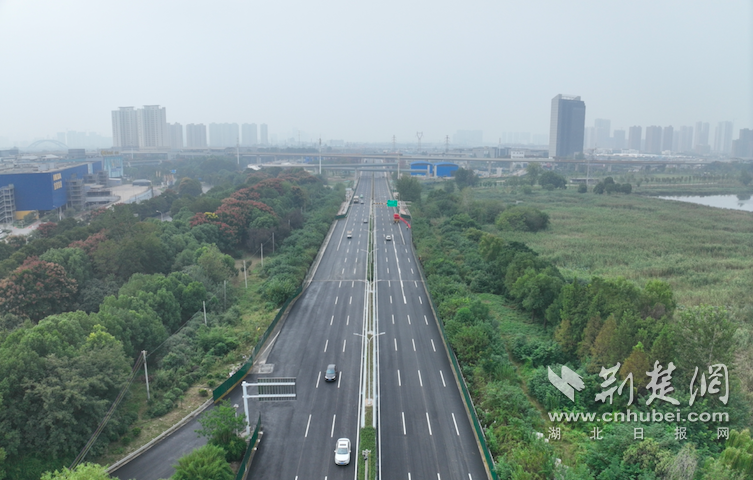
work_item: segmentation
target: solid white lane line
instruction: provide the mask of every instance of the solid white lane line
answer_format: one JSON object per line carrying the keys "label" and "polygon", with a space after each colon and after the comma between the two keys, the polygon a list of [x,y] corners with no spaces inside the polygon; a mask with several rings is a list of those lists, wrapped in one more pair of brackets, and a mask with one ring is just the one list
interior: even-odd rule
{"label": "solid white lane line", "polygon": [[396,352],[397,350],[397,341],[395,337],[394,342],[394,346]]}
{"label": "solid white lane line", "polygon": [[327,350],[328,344],[328,339],[325,343],[324,352],[328,351]]}
{"label": "solid white lane line", "polygon": [[335,304],[339,303],[338,302],[339,296],[336,296]]}
{"label": "solid white lane line", "polygon": [[430,437],[432,435],[432,431],[429,417],[428,412],[426,412],[426,416],[429,433]]}
{"label": "solid white lane line", "polygon": [[422,387],[423,387],[422,379],[420,370],[418,370],[418,375],[421,388]]}
{"label": "solid white lane line", "polygon": [[419,297],[418,297],[421,304],[422,304],[422,299],[420,295]]}
{"label": "solid white lane line", "polygon": [[398,384],[401,388],[402,384],[401,386],[401,380],[400,371],[398,368],[397,372],[398,380]]}
{"label": "solid white lane line", "polygon": [[311,415],[310,413],[308,420],[306,429],[304,437],[307,437],[309,429],[311,419]]}
{"label": "solid white lane line", "polygon": [[333,323],[334,317],[334,315],[332,315],[330,323],[330,327]]}
{"label": "solid white lane line", "polygon": [[348,314],[346,321],[346,326],[349,325],[349,316]]}
{"label": "solid white lane line", "polygon": [[331,437],[335,436],[334,435],[334,430],[336,419],[336,415],[333,415],[333,419],[331,431]]}
{"label": "solid white lane line", "polygon": [[404,412],[401,412],[402,417],[403,431],[404,435],[406,435],[406,426]]}
{"label": "solid white lane line", "polygon": [[407,320],[409,325],[411,325],[411,322],[410,317],[411,316],[407,315]]}
{"label": "solid white lane line", "polygon": [[452,417],[456,432],[457,436],[460,436],[459,431],[456,420],[454,414],[455,413],[452,413]]}
{"label": "solid white lane line", "polygon": [[319,371],[317,379],[316,386],[315,388],[318,388],[320,381],[321,375],[321,371]]}
{"label": "solid white lane line", "polygon": [[445,379],[444,379],[442,371],[441,370],[439,371],[441,378],[442,382],[444,387],[446,387]]}
{"label": "solid white lane line", "polygon": [[342,348],[343,353],[345,352],[346,344],[346,340],[344,340],[343,343],[343,350]]}
{"label": "solid white lane line", "polygon": [[415,353],[416,350],[415,341],[416,340],[412,339],[413,349]]}
{"label": "solid white lane line", "polygon": [[432,346],[434,352],[436,352],[436,349],[432,338],[431,340],[430,338]]}

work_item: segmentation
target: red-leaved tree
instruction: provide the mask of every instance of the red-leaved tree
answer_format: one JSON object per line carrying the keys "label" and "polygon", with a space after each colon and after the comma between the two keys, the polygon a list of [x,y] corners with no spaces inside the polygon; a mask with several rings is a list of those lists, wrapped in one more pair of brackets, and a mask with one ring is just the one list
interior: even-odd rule
{"label": "red-leaved tree", "polygon": [[35,257],[30,257],[6,278],[0,281],[0,311],[27,317],[36,322],[49,315],[68,311],[73,308],[75,296],[77,292],[77,284],[75,280],[68,278],[63,267],[55,263],[42,261]]}

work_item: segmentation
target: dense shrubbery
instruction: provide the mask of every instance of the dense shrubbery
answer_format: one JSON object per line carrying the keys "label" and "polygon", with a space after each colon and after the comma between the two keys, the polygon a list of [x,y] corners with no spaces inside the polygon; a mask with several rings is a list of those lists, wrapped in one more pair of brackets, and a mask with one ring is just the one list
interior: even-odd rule
{"label": "dense shrubbery", "polygon": [[[664,281],[649,281],[643,289],[623,279],[564,279],[556,267],[519,242],[507,242],[495,234],[489,218],[458,213],[450,204],[461,199],[443,190],[432,190],[419,208],[414,208],[413,234],[428,280],[429,289],[471,391],[500,478],[552,478],[556,469],[563,476],[565,471],[556,467],[555,456],[570,455],[568,463],[580,466],[567,469],[567,478],[608,478],[644,478],[673,478],[685,465],[712,478],[721,471],[726,478],[747,474],[746,463],[739,461],[739,447],[729,447],[723,455],[716,439],[716,425],[700,423],[688,424],[689,447],[683,447],[658,424],[632,425],[610,425],[605,428],[610,442],[586,442],[592,425],[571,423],[564,427],[569,442],[575,443],[576,453],[555,450],[556,445],[535,438],[534,431],[543,432],[548,423],[519,388],[523,381],[531,398],[549,412],[566,410],[602,413],[625,409],[626,398],[616,396],[614,404],[593,401],[602,390],[602,369],[621,364],[616,376],[620,383],[633,373],[635,404],[645,405],[648,394],[646,373],[658,361],[665,369],[672,360],[677,368],[671,378],[678,386],[672,395],[682,404],[653,404],[652,408],[669,412],[679,410],[685,419],[690,411],[728,412],[735,439],[743,446],[753,445],[739,431],[748,423],[749,407],[735,384],[727,406],[716,397],[699,399],[689,408],[689,390],[678,385],[689,385],[697,363],[703,358],[702,370],[715,363],[734,365],[734,325],[725,309],[706,306],[678,310],[670,286]],[[474,298],[476,293],[501,295],[509,305],[527,314],[542,334],[506,333],[504,345],[500,327],[485,305]],[[583,377],[585,386],[572,404],[548,379],[548,366],[558,373],[564,363]],[[501,229],[525,224],[518,206],[501,212],[495,225]],[[525,366],[522,380],[507,359],[507,354]],[[645,427],[645,441],[633,442],[632,427]]]}
{"label": "dense shrubbery", "polygon": [[[299,285],[343,197],[343,189],[330,189],[303,171],[274,171],[275,176],[259,171],[249,177],[247,185],[223,184],[205,196],[193,181],[181,182],[177,193],[169,192],[137,205],[121,205],[92,213],[88,223],[67,219],[57,224],[47,224],[28,239],[20,238],[0,245],[0,287],[5,308],[0,321],[0,472],[20,480],[39,478],[42,472],[69,462],[84,444],[126,380],[130,366],[143,349],[150,355],[151,398],[147,415],[162,416],[180,402],[189,386],[208,376],[211,369],[237,347],[240,341],[229,327],[237,323],[242,313],[233,305],[238,295],[229,281],[237,275],[233,259],[222,251],[235,254],[260,242],[271,243],[272,232],[281,253],[266,265],[267,289],[288,281],[294,288],[281,288],[270,300],[280,304]],[[135,419],[134,413],[118,412],[108,424],[90,455],[102,454],[107,444],[122,436],[124,445],[131,439],[129,426]],[[177,202],[183,202],[170,223],[147,218],[158,211],[167,212]],[[199,314],[205,301],[209,323]],[[195,216],[191,208],[210,213]]]}

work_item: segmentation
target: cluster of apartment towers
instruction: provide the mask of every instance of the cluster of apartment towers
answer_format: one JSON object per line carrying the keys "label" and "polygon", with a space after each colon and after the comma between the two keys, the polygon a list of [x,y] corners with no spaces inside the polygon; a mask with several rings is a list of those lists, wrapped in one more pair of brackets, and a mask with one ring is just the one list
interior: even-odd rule
{"label": "cluster of apartment towers", "polygon": [[615,130],[611,133],[611,121],[606,119],[594,119],[594,127],[587,127],[585,133],[585,150],[596,149],[609,149],[622,150],[626,149],[649,154],[680,153],[708,154],[712,153],[723,154],[731,154],[733,147],[733,123],[729,121],[720,122],[716,125],[713,147],[710,143],[710,125],[706,122],[698,122],[694,126],[682,126],[675,130],[672,126],[646,126],[644,137],[641,126],[631,126],[628,131],[622,130]]}
{"label": "cluster of apartment towers", "polygon": [[166,123],[166,109],[157,105],[146,105],[142,108],[122,107],[112,112],[113,146],[122,149],[134,148],[141,149],[217,148],[233,147],[237,145],[246,146],[269,145],[267,124],[261,124],[258,129],[256,123],[238,125],[237,123],[210,123],[208,130],[206,124],[187,124],[185,128],[185,143],[183,126],[179,123]]}

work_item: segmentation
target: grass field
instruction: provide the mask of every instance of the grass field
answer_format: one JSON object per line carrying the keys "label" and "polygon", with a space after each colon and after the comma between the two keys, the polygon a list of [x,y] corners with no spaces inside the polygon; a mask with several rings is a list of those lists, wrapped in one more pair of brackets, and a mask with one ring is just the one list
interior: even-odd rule
{"label": "grass field", "polygon": [[506,205],[514,205],[516,200],[544,211],[550,215],[550,229],[540,233],[498,232],[504,239],[523,242],[557,265],[566,277],[622,276],[643,286],[649,279],[662,279],[671,284],[679,304],[692,305],[703,303],[740,306],[751,303],[750,288],[753,283],[753,215],[748,212],[721,209],[636,195],[612,195],[578,194],[574,189],[551,191],[535,189],[532,194],[510,193],[504,188],[474,189],[475,199],[498,199]]}

